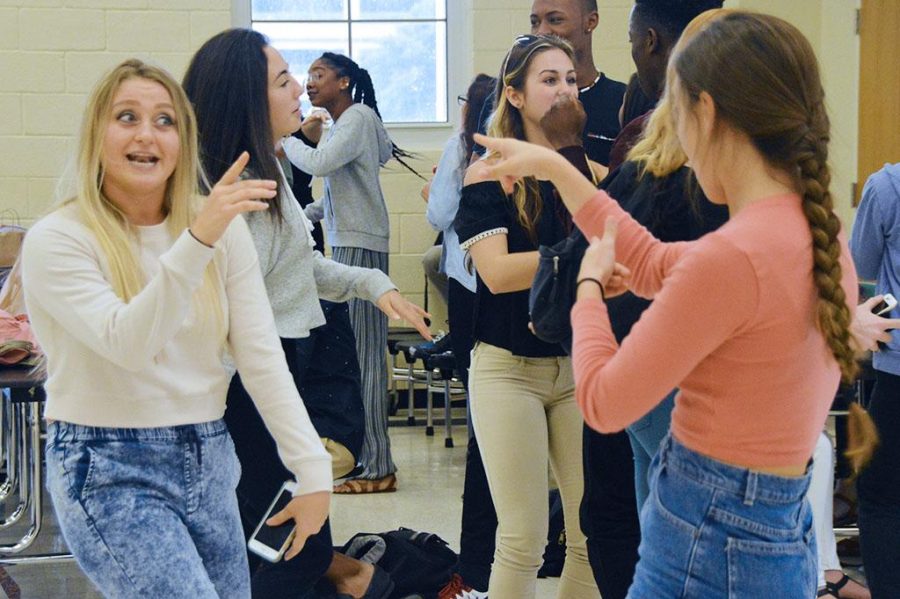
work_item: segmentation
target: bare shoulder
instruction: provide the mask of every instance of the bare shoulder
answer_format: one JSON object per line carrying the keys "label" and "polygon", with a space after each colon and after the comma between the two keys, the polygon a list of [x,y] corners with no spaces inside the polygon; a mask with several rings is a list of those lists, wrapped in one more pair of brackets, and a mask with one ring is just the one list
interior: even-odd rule
{"label": "bare shoulder", "polygon": [[479,159],[471,164],[466,171],[464,181],[464,185],[470,185],[496,179],[492,176],[491,176],[488,163],[485,159]]}

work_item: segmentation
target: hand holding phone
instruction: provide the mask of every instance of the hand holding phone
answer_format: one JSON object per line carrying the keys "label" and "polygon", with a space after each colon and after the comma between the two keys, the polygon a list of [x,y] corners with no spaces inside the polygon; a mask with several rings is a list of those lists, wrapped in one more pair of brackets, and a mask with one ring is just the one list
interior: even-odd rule
{"label": "hand holding phone", "polygon": [[883,295],[882,300],[872,308],[872,312],[879,316],[888,313],[896,307],[898,302],[892,294],[888,293]]}
{"label": "hand holding phone", "polygon": [[880,296],[873,296],[856,307],[850,327],[855,347],[859,351],[878,351],[880,344],[890,342],[892,338],[891,331],[895,329],[900,329],[900,319],[881,316],[878,312],[885,314],[890,310],[892,305],[896,305],[896,300],[891,296],[886,302]]}
{"label": "hand holding phone", "polygon": [[276,514],[266,522],[269,526],[275,526],[293,520],[295,527],[295,532],[290,548],[285,555],[285,559],[290,560],[302,550],[308,537],[319,532],[327,519],[329,515],[331,493],[326,490],[294,497],[282,511]]}
{"label": "hand holding phone", "polygon": [[296,483],[288,480],[281,488],[263,518],[255,529],[248,542],[248,549],[272,563],[280,560],[289,546],[295,535],[295,530],[293,522],[287,521],[280,525],[274,526],[267,525],[267,521],[274,515],[283,511],[293,498],[293,493],[296,489]]}

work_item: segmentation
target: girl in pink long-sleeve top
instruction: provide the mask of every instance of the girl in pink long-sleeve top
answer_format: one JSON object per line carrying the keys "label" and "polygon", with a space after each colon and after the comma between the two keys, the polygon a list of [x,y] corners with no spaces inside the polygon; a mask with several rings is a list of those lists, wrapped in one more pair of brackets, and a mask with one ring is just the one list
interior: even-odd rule
{"label": "girl in pink long-sleeve top", "polygon": [[[678,137],[708,198],[729,207],[731,218],[725,226],[695,242],[664,244],[657,240],[555,155],[512,140],[485,140],[484,145],[501,156],[493,168],[495,175],[533,175],[553,182],[586,236],[595,236],[579,274],[578,301],[571,316],[575,333],[573,356],[578,402],[589,424],[603,431],[619,430],[643,416],[670,388],[679,387],[670,436],[664,441],[651,469],[651,496],[642,515],[641,558],[628,597],[810,597],[816,593],[816,560],[809,508],[803,497],[809,482],[808,463],[841,377],[852,379],[856,366],[850,340],[851,308],[857,301],[856,277],[828,189],[827,145],[830,131],[814,51],[796,28],[775,17],[732,11],[710,11],[692,22],[670,60],[667,95]],[[655,300],[619,348],[609,325],[602,294],[616,260],[632,270],[631,291]]]}

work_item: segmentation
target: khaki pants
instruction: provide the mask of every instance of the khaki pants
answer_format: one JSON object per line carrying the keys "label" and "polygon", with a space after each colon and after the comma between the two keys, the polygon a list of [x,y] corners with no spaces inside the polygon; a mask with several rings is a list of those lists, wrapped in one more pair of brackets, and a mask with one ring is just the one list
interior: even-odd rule
{"label": "khaki pants", "polygon": [[356,467],[356,461],[350,451],[342,444],[329,438],[323,437],[321,440],[327,452],[331,455],[332,459],[333,478],[338,479],[342,478],[351,472]]}
{"label": "khaki pants", "polygon": [[558,597],[568,599],[596,599],[600,596],[588,561],[585,539],[579,524],[579,507],[583,492],[582,444],[582,418],[574,398],[574,384],[570,358],[523,358],[503,349],[479,342],[473,351],[470,374],[470,386],[472,417],[499,523],[499,535],[488,593],[492,599],[528,599],[535,596],[536,575],[541,565],[548,533],[548,460],[561,492],[567,536],[566,560],[559,586]]}

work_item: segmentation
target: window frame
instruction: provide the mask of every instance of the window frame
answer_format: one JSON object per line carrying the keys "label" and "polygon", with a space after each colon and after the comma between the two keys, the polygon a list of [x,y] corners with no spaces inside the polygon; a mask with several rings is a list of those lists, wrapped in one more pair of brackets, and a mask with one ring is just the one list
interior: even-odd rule
{"label": "window frame", "polygon": [[[460,127],[460,113],[456,99],[458,95],[465,93],[473,70],[472,39],[472,0],[446,0],[447,40],[447,93],[448,121],[443,123],[412,123],[388,124],[386,128],[394,141],[398,146],[414,151],[425,151],[443,147],[449,135]],[[251,28],[251,0],[231,0],[231,22],[233,27]]]}

